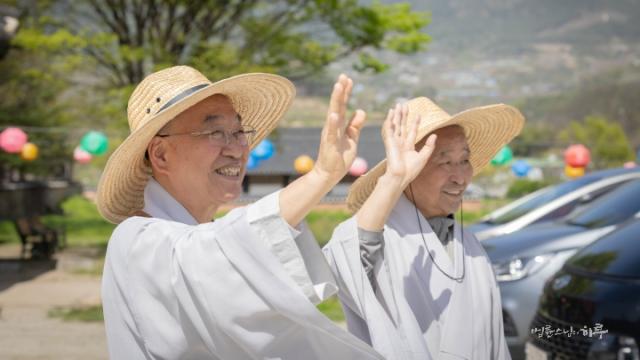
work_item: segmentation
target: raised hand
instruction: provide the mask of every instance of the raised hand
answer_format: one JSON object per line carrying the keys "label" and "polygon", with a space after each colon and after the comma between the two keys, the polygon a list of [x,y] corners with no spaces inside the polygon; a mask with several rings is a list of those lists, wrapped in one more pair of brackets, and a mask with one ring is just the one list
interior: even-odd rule
{"label": "raised hand", "polygon": [[297,179],[282,190],[279,195],[280,213],[283,219],[293,226],[297,226],[314,206],[326,195],[347,172],[356,156],[358,138],[366,117],[364,111],[358,109],[350,121],[346,120],[346,109],[353,85],[352,80],[345,75],[340,75],[333,88],[326,122],[322,132],[318,157],[314,167],[312,171]]}
{"label": "raised hand", "polygon": [[343,177],[344,177],[355,158],[357,153],[357,145],[361,129],[366,119],[366,113],[358,109],[348,122],[346,116],[346,109],[353,85],[353,81],[342,73],[334,85],[331,97],[326,121],[322,132],[318,156],[313,171],[329,182],[336,183]]}
{"label": "raised hand", "polygon": [[390,213],[404,190],[408,185],[421,171],[435,148],[436,135],[430,135],[420,152],[415,150],[415,143],[419,121],[418,117],[408,120],[408,109],[406,103],[390,110],[383,125],[383,139],[387,156],[386,172],[378,180],[373,191],[356,214],[356,220],[359,228],[370,231],[381,231]]}
{"label": "raised hand", "polygon": [[387,159],[387,166],[385,175],[399,182],[400,186],[403,190],[418,175],[427,162],[435,147],[436,137],[435,133],[429,136],[425,144],[420,151],[415,151],[415,141],[420,120],[417,116],[412,119],[408,119],[408,106],[405,104],[398,104],[394,109],[390,109],[383,125],[383,138]]}

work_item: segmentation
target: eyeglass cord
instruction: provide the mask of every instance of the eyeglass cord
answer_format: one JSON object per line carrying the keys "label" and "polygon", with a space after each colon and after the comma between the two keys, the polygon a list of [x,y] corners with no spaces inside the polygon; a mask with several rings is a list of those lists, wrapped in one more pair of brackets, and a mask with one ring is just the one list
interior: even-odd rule
{"label": "eyeglass cord", "polygon": [[463,214],[462,203],[460,209],[461,236],[462,254],[462,274],[460,277],[456,277],[452,276],[443,270],[438,264],[433,257],[431,253],[427,244],[421,224],[420,218],[417,207],[415,203],[415,197],[410,183],[409,187],[418,223],[421,236],[427,252],[432,262],[439,271],[448,278],[457,282],[460,283],[462,282],[465,276],[465,264],[464,239],[464,235]]}

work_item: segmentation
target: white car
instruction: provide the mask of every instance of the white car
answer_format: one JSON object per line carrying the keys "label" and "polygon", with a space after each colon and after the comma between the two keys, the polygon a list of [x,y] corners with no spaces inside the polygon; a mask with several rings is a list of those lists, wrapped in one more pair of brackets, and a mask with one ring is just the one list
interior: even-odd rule
{"label": "white car", "polygon": [[606,193],[631,180],[640,178],[640,167],[629,169],[621,168],[594,172],[579,178],[541,189],[494,211],[469,227],[480,241],[502,235],[509,234],[531,225],[559,219],[568,214],[578,207],[586,204]]}

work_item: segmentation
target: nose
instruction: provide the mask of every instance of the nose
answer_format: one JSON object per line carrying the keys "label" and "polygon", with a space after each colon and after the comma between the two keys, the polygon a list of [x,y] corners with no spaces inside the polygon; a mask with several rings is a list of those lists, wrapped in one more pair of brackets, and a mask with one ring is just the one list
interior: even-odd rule
{"label": "nose", "polygon": [[449,177],[450,181],[458,185],[465,185],[466,180],[465,173],[466,170],[464,165],[459,164],[456,166],[452,166],[451,172]]}
{"label": "nose", "polygon": [[227,143],[224,147],[223,145],[222,152],[221,150],[222,155],[230,157],[236,159],[240,159],[242,158],[244,153],[249,151],[249,146],[247,145],[241,145],[234,141],[227,142]]}

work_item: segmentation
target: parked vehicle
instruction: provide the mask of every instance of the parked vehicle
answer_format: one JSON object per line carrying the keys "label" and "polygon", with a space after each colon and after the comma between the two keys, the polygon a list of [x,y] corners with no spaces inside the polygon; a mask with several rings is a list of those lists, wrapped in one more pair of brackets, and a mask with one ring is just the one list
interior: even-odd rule
{"label": "parked vehicle", "polygon": [[585,204],[624,183],[632,179],[640,178],[640,167],[629,169],[619,168],[594,172],[573,180],[539,190],[492,212],[475,224],[468,227],[480,241],[493,237],[511,233],[531,225],[542,223],[559,219],[568,214],[577,207]]}
{"label": "parked vehicle", "polygon": [[528,357],[534,359],[617,359],[640,360],[639,348],[640,340],[640,219],[635,219],[614,232],[608,234],[580,251],[568,260],[562,269],[547,282],[540,303],[539,308],[530,330],[530,338],[526,346]]}
{"label": "parked vehicle", "polygon": [[628,182],[559,221],[535,225],[526,228],[514,233],[486,240],[483,244],[492,262],[501,293],[506,338],[513,357],[517,359],[523,355],[529,327],[533,318],[545,282],[563,266],[564,262],[578,250],[613,230],[621,223],[640,214],[640,179]]}

